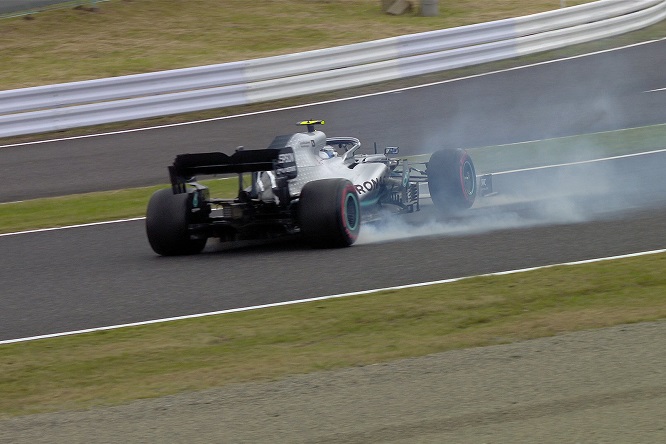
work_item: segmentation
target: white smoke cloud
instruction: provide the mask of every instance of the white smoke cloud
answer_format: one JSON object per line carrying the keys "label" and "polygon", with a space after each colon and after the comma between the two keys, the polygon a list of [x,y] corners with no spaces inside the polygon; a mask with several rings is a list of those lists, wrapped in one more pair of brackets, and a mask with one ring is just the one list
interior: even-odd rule
{"label": "white smoke cloud", "polygon": [[[534,226],[578,223],[605,218],[643,204],[634,198],[646,186],[627,174],[619,177],[616,165],[611,161],[600,160],[593,162],[574,162],[565,166],[512,172],[495,176],[493,182],[497,195],[486,197],[478,197],[473,207],[453,217],[443,217],[428,198],[423,200],[422,211],[410,214],[383,213],[379,220],[363,225],[358,243],[373,243],[424,236],[460,236],[509,229],[518,229]],[[593,155],[594,148],[590,148]]]}

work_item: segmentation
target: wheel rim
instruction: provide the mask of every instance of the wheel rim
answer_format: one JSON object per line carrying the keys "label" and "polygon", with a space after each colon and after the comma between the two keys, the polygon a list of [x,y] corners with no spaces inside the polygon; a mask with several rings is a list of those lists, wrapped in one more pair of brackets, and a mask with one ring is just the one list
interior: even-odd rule
{"label": "wheel rim", "polygon": [[345,198],[344,213],[344,218],[347,228],[352,231],[356,230],[357,226],[359,222],[358,218],[359,214],[359,209],[358,200],[353,193],[348,193]]}
{"label": "wheel rim", "polygon": [[464,162],[462,172],[462,179],[465,195],[469,196],[473,195],[475,191],[476,181],[475,172],[473,166],[468,160]]}

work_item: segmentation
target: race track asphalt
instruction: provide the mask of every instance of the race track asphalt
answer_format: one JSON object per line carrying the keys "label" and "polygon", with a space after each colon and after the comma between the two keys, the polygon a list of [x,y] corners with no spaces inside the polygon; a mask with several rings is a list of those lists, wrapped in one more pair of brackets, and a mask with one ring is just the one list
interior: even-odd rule
{"label": "race track asphalt", "polygon": [[[142,221],[56,231],[0,237],[0,273],[4,306],[0,316],[0,340],[82,329],[310,297],[665,248],[666,155],[659,153],[588,165],[496,176],[499,196],[477,204],[462,220],[437,221],[431,207],[407,219],[411,226],[395,228],[393,234],[378,234],[366,228],[360,244],[345,250],[315,250],[293,243],[221,251],[211,243],[200,257],[157,258],[148,247]],[[658,90],[666,85],[662,70],[666,41],[661,41],[610,52],[388,94],[211,122],[103,136],[0,148],[0,170],[3,176],[2,200],[165,182],[165,167],[177,152],[226,149],[248,141],[247,148],[264,147],[275,134],[296,129],[291,125],[305,116],[327,118],[327,134],[355,135],[383,146],[396,141],[404,154],[423,152],[433,147],[495,144],[662,123],[666,122],[666,94]],[[409,103],[412,113],[405,113],[404,103]],[[431,235],[408,239],[409,234]]]}
{"label": "race track asphalt", "polygon": [[[568,168],[564,171],[530,172],[503,176],[495,182],[500,195],[479,201],[473,209],[456,219],[439,219],[432,206],[426,204],[420,212],[390,220],[381,228],[364,225],[359,243],[347,249],[317,250],[293,241],[228,250],[211,240],[202,255],[170,258],[156,257],[146,241],[143,221],[137,221],[0,237],[1,251],[0,281],[3,285],[3,309],[0,313],[0,340],[4,340],[285,301],[552,264],[626,254],[666,248],[666,176],[660,173],[666,168],[666,153],[613,160],[614,166],[595,164]],[[574,176],[584,181],[593,178],[603,186],[597,189],[592,182],[566,190],[557,183],[571,184]],[[616,171],[632,171],[636,174],[616,175]]]}
{"label": "race track asphalt", "polygon": [[42,7],[53,5],[57,5],[59,3],[63,3],[67,0],[2,0],[0,3],[0,13],[4,13],[17,12],[27,11],[35,9]]}

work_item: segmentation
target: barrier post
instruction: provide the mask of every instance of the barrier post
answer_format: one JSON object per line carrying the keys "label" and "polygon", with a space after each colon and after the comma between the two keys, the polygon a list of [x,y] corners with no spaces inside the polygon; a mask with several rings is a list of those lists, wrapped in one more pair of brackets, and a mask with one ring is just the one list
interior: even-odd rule
{"label": "barrier post", "polygon": [[421,16],[433,17],[438,15],[438,0],[421,0]]}

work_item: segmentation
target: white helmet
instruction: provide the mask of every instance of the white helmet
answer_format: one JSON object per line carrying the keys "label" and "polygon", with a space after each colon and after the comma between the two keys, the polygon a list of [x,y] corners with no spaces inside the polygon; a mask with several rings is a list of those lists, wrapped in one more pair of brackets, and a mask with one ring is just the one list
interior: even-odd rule
{"label": "white helmet", "polygon": [[319,152],[320,157],[323,159],[328,159],[337,156],[337,152],[329,145],[325,145]]}

